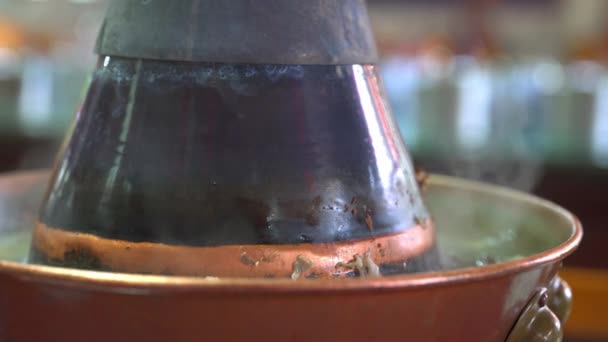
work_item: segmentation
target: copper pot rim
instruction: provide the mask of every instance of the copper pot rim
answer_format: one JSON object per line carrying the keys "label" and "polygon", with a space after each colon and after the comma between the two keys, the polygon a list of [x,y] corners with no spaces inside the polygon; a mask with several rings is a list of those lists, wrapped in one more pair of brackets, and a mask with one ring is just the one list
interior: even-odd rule
{"label": "copper pot rim", "polygon": [[[335,292],[392,290],[397,291],[407,289],[445,286],[468,282],[483,281],[526,271],[544,265],[559,262],[575,251],[582,239],[583,232],[581,223],[573,214],[556,204],[526,193],[498,186],[441,175],[432,175],[427,184],[431,187],[441,187],[467,191],[471,193],[484,193],[508,200],[513,200],[552,212],[570,224],[572,232],[569,238],[558,246],[539,253],[518,259],[479,267],[469,267],[443,271],[400,275],[377,278],[349,279],[327,279],[305,280],[250,278],[207,278],[130,274],[80,270],[20,263],[0,260],[0,273],[23,280],[44,283],[59,283],[63,286],[67,286],[100,291],[123,291],[127,293],[148,294],[163,292],[179,292],[183,291],[226,292],[297,293],[331,293]],[[36,172],[41,177],[49,173]]]}

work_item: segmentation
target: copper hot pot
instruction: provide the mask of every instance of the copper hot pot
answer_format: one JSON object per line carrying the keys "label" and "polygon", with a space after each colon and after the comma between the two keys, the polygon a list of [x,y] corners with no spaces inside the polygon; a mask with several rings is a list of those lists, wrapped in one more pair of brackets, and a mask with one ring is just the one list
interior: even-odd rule
{"label": "copper hot pot", "polygon": [[205,340],[248,341],[254,340],[329,341],[560,341],[563,321],[567,318],[571,296],[568,286],[556,276],[563,259],[575,249],[582,237],[582,230],[576,218],[563,209],[544,200],[506,189],[440,176],[431,176],[425,199],[436,222],[438,245],[445,269],[441,271],[363,279],[327,279],[294,281],[287,279],[235,278],[205,278],[140,275],[87,271],[26,264],[21,263],[27,255],[31,231],[48,172],[6,175],[0,181],[0,235],[0,341],[196,341]]}
{"label": "copper hot pot", "polygon": [[252,0],[213,1],[209,0],[152,1],[112,0],[96,45],[99,60],[84,100],[52,172],[14,174],[0,177],[0,341],[433,341],[560,341],[572,291],[556,276],[562,260],[577,247],[583,233],[577,220],[565,210],[545,201],[506,189],[440,176],[419,180],[384,95],[375,64],[377,55],[364,0]]}

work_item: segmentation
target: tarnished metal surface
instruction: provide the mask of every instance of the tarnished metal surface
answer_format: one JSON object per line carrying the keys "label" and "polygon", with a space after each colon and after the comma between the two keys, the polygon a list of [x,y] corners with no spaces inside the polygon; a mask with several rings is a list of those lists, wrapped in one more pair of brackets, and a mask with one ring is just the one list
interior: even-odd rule
{"label": "tarnished metal surface", "polygon": [[564,324],[568,319],[572,309],[573,293],[568,283],[558,276],[553,279],[548,288],[548,298],[547,305],[551,311],[555,314],[560,321]]}
{"label": "tarnished metal surface", "polygon": [[432,247],[434,242],[434,229],[431,224],[416,226],[401,233],[367,239],[333,243],[281,245],[240,245],[213,247],[199,247],[179,246],[156,243],[140,243],[107,239],[88,234],[74,233],[47,227],[39,223],[34,231],[30,255],[35,255],[34,260],[49,264],[96,270],[109,270],[119,272],[190,276],[240,277],[255,277],[288,278],[294,271],[294,263],[303,257],[310,264],[305,271],[300,271],[298,277],[317,278],[341,276],[350,274],[352,269],[339,265],[346,264],[356,256],[367,256],[377,265],[396,263],[401,265],[401,271],[405,270],[408,261],[421,255]]}
{"label": "tarnished metal surface", "polygon": [[[548,304],[551,296],[546,288],[542,287],[532,299],[518,320],[508,338],[506,342],[561,342],[563,339],[563,325],[565,322],[561,321]],[[560,278],[556,278],[558,283]]]}
{"label": "tarnished metal surface", "polygon": [[314,0],[296,1],[274,0],[232,0],[228,1],[206,0],[184,0],[176,1],[154,0],[115,0],[110,3],[97,43],[97,54],[104,55],[163,60],[207,62],[272,64],[367,64],[376,62],[377,54],[364,0]]}

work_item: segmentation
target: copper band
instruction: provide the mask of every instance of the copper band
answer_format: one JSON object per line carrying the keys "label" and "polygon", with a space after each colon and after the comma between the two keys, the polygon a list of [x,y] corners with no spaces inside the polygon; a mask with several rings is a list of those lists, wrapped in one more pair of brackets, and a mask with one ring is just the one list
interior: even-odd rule
{"label": "copper band", "polygon": [[33,234],[33,247],[50,259],[61,262],[70,251],[85,252],[96,259],[104,267],[116,272],[194,276],[239,277],[289,277],[292,273],[296,259],[308,260],[312,265],[305,273],[321,277],[338,275],[345,272],[336,266],[341,262],[348,262],[356,255],[364,255],[367,251],[376,264],[400,262],[420,255],[432,247],[434,240],[434,229],[430,221],[426,221],[397,234],[355,241],[319,244],[273,245],[241,245],[213,247],[201,247],[179,246],[156,243],[140,243],[102,238],[88,234],[76,233],[48,227],[40,222],[36,227]]}

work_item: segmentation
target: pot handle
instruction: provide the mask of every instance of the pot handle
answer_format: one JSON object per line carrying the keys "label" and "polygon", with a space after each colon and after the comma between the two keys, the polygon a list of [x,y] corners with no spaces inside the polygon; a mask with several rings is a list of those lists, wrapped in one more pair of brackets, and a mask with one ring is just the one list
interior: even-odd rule
{"label": "pot handle", "polygon": [[567,322],[572,308],[573,293],[569,284],[560,277],[556,276],[549,285],[548,290],[548,300],[547,304],[550,309],[559,319],[563,326]]}
{"label": "pot handle", "polygon": [[561,342],[563,338],[563,327],[571,311],[572,297],[572,291],[568,284],[557,275],[551,282],[548,288],[543,288],[535,295],[521,315],[505,342],[519,342],[523,341],[536,342]]}

